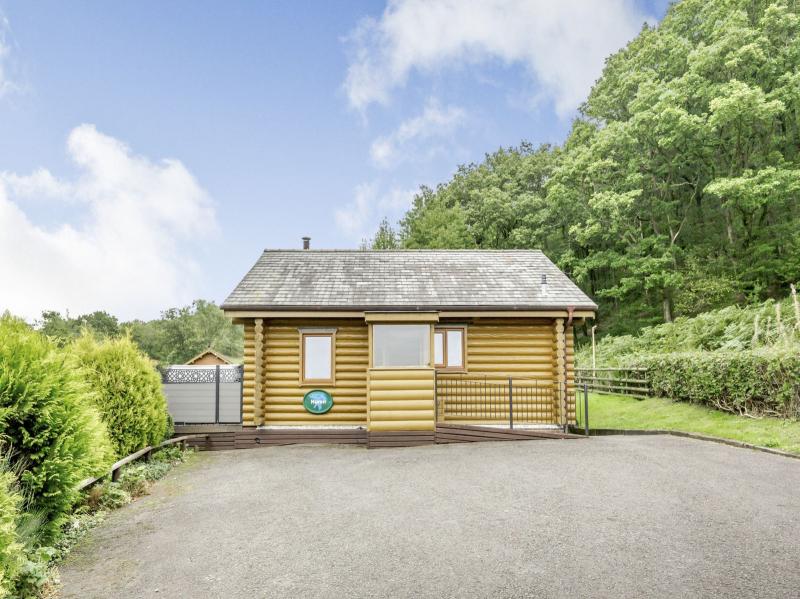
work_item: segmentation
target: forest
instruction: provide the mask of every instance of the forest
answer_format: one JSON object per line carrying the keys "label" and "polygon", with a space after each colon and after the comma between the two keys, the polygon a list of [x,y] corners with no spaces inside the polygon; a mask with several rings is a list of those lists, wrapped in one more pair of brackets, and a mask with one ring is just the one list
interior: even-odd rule
{"label": "forest", "polygon": [[450,180],[433,188],[421,187],[408,212],[396,226],[384,220],[366,248],[540,248],[599,303],[598,333],[619,335],[731,305],[745,305],[788,296],[790,284],[800,279],[800,38],[798,2],[783,0],[685,0],[672,5],[659,25],[645,26],[634,40],[610,58],[581,108],[563,145],[532,145],[525,142],[487,154],[483,162],[459,166]]}
{"label": "forest", "polygon": [[195,300],[191,305],[164,310],[158,319],[120,322],[118,318],[104,311],[98,311],[84,315],[72,316],[55,311],[45,311],[40,319],[33,323],[35,328],[62,347],[79,338],[84,331],[100,339],[110,339],[128,336],[146,354],[160,366],[184,363],[204,350],[211,348],[233,359],[240,359],[243,351],[243,332],[241,326],[233,325],[231,321],[214,302]]}

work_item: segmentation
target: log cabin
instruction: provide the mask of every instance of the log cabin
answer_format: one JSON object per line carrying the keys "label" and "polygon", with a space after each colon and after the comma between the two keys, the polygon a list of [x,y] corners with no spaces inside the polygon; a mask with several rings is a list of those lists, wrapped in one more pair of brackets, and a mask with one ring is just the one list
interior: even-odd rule
{"label": "log cabin", "polygon": [[222,305],[224,312],[244,328],[244,364],[242,402],[242,426],[262,429],[322,427],[366,429],[369,433],[431,431],[439,424],[565,428],[575,422],[573,325],[595,315],[598,306],[539,250],[301,250],[265,250]]}

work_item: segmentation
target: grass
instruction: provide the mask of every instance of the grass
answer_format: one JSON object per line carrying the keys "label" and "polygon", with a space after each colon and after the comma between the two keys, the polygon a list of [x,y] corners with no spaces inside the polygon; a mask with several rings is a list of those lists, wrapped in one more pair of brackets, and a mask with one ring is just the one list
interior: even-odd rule
{"label": "grass", "polygon": [[589,405],[589,423],[591,428],[628,429],[654,429],[690,432],[736,440],[752,444],[800,454],[800,421],[766,417],[756,419],[738,416],[701,406],[659,398],[639,400],[625,396],[590,394]]}

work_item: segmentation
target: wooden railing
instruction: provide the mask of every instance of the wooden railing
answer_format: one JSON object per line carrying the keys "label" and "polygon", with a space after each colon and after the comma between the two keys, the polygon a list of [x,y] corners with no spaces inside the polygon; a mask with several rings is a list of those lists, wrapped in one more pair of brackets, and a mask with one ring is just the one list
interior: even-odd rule
{"label": "wooden railing", "polygon": [[648,375],[648,370],[644,368],[575,368],[576,384],[579,388],[586,384],[589,390],[599,393],[627,395],[641,399],[652,396]]}
{"label": "wooden railing", "polygon": [[181,448],[186,448],[186,442],[192,436],[181,436],[166,440],[156,446],[148,446],[140,450],[121,459],[113,464],[108,472],[98,477],[85,479],[78,484],[78,491],[83,490],[110,476],[112,481],[116,482],[119,478],[123,466],[142,458],[148,461],[152,453],[162,448],[176,444],[180,444]]}

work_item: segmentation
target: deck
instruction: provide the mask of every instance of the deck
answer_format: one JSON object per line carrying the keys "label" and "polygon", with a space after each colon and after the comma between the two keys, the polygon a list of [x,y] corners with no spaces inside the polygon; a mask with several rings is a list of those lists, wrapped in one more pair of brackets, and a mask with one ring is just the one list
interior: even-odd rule
{"label": "deck", "polygon": [[549,428],[538,429],[534,428],[509,428],[455,424],[439,424],[433,431],[410,431],[370,432],[362,427],[335,427],[261,428],[221,425],[202,426],[198,425],[176,427],[176,434],[195,435],[186,443],[200,450],[226,450],[243,449],[266,446],[305,444],[339,444],[362,445],[369,448],[415,446],[433,444],[528,440],[577,439],[584,436]]}

